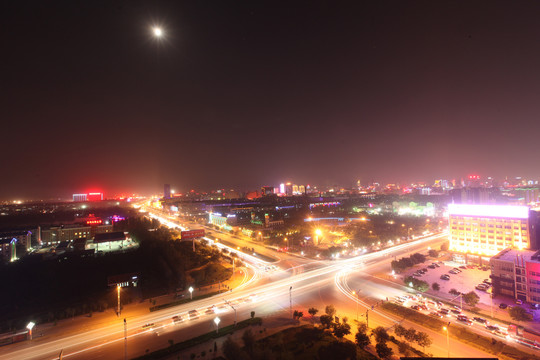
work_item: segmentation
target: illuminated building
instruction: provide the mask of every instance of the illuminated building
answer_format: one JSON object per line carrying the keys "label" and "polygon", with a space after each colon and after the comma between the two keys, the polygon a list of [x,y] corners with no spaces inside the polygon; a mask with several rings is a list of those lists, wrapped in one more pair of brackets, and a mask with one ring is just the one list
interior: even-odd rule
{"label": "illuminated building", "polygon": [[304,194],[306,193],[306,189],[304,185],[299,185],[298,190],[300,194]]}
{"label": "illuminated building", "polygon": [[87,200],[87,195],[86,193],[84,194],[73,194],[73,201],[76,202],[86,202]]}
{"label": "illuminated building", "polygon": [[17,244],[24,246],[28,251],[31,246],[31,241],[32,231],[12,231],[10,232],[6,232],[0,233],[0,257],[11,260],[15,260],[13,249]]}
{"label": "illuminated building", "polygon": [[507,249],[492,257],[490,261],[491,269],[491,277],[493,284],[493,294],[511,296],[516,299],[526,302],[540,304],[540,251]]}
{"label": "illuminated building", "polygon": [[103,193],[99,192],[90,192],[89,194],[88,192],[87,200],[90,201],[102,201],[103,199]]}
{"label": "illuminated building", "polygon": [[70,241],[79,238],[93,238],[96,234],[112,232],[113,228],[113,225],[107,225],[91,224],[94,226],[81,226],[77,225],[73,226],[59,226],[51,227],[48,229],[42,229],[40,236],[44,245],[48,245],[58,243],[64,241]]}
{"label": "illuminated building", "polygon": [[273,195],[274,193],[274,188],[270,186],[263,186],[261,189],[261,196],[266,196]]}
{"label": "illuminated building", "polygon": [[[449,204],[448,208],[450,235],[450,250],[463,253],[492,256],[507,248],[522,249],[528,249],[536,241],[531,241],[531,233],[530,212],[528,207],[522,206]],[[531,216],[534,221],[535,216]]]}
{"label": "illuminated building", "polygon": [[280,194],[285,194],[285,184],[283,183],[281,183],[279,188],[280,190]]}

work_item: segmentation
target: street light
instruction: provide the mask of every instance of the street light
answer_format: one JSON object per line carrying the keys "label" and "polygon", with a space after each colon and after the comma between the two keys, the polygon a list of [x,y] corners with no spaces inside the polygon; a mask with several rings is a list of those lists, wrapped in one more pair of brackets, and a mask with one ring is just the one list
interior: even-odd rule
{"label": "street light", "polygon": [[450,354],[449,337],[449,330],[450,322],[448,322],[448,326],[444,326],[443,329],[445,332],[446,330],[447,340],[447,344],[448,358],[450,358]]}
{"label": "street light", "polygon": [[294,287],[290,286],[289,293],[290,291],[290,308],[291,316],[293,319],[292,303],[292,288]]}
{"label": "street light", "polygon": [[216,333],[218,333],[219,327],[220,319],[221,318],[217,317],[214,319],[214,323],[215,323],[217,328],[216,329]]}
{"label": "street light", "polygon": [[289,241],[287,237],[285,237],[284,240],[285,241],[287,242],[287,251],[289,251]]}
{"label": "street light", "polygon": [[356,319],[358,322],[358,312],[359,296],[359,290],[358,292],[352,291],[352,294],[357,296],[356,305]]}
{"label": "street light", "polygon": [[32,329],[34,328],[35,324],[35,323],[31,321],[31,322],[28,323],[26,327],[29,331],[29,340],[32,340]]}
{"label": "street light", "polygon": [[193,287],[190,286],[188,290],[190,293],[190,298],[192,301],[192,294],[194,290]]}

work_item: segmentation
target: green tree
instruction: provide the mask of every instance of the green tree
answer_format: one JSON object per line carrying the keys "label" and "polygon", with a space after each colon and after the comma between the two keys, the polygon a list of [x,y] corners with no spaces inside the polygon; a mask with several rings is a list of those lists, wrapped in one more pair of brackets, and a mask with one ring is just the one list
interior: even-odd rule
{"label": "green tree", "polygon": [[390,357],[393,353],[392,349],[387,346],[386,342],[378,342],[376,345],[376,351],[378,355],[381,359],[385,359]]}
{"label": "green tree", "polygon": [[360,332],[359,330],[355,336],[356,343],[360,348],[364,348],[370,345],[371,341],[369,337],[365,332]]}
{"label": "green tree", "polygon": [[385,341],[389,340],[389,335],[387,331],[384,327],[380,326],[372,330],[372,335],[374,336],[377,343],[383,342],[387,342]]}
{"label": "green tree", "polygon": [[394,331],[395,335],[400,337],[404,337],[407,331],[407,329],[400,324],[396,324],[394,327]]}
{"label": "green tree", "polygon": [[341,322],[343,323],[336,323],[334,326],[333,334],[338,338],[340,339],[347,335],[351,333],[350,328],[351,330],[351,326],[345,322]]}
{"label": "green tree", "polygon": [[448,251],[449,245],[449,244],[450,243],[446,242],[444,243],[440,246],[440,250],[444,252]]}
{"label": "green tree", "polygon": [[509,313],[510,317],[516,321],[524,321],[531,320],[531,316],[526,312],[526,310],[521,307],[517,306],[510,308]]}
{"label": "green tree", "polygon": [[358,333],[359,332],[366,333],[368,328],[367,329],[367,324],[364,322],[357,322]]}
{"label": "green tree", "polygon": [[325,309],[325,313],[329,316],[334,317],[336,313],[336,310],[334,306],[332,305],[327,305]]}
{"label": "green tree", "polygon": [[332,316],[324,314],[326,315],[320,315],[320,320],[321,324],[324,328],[328,329],[332,326],[334,322],[334,318]]}
{"label": "green tree", "polygon": [[433,282],[435,283],[432,283],[432,288],[434,291],[438,291],[440,290],[440,286],[437,282]]}
{"label": "green tree", "polygon": [[404,337],[406,340],[407,341],[411,343],[415,341],[416,339],[416,331],[415,329],[411,327],[412,328],[407,329],[405,333],[404,332]]}
{"label": "green tree", "polygon": [[439,256],[439,252],[438,251],[434,249],[430,249],[428,252],[428,254],[430,257],[437,258]]}
{"label": "green tree", "polygon": [[464,295],[463,296],[463,301],[465,301],[469,306],[473,307],[477,304],[478,304],[480,298],[479,297],[474,291],[472,291]]}
{"label": "green tree", "polygon": [[422,347],[424,352],[425,352],[425,347],[429,347],[432,343],[432,340],[427,333],[423,332],[417,332],[415,337],[415,341],[418,345]]}
{"label": "green tree", "polygon": [[251,318],[252,320],[255,316],[255,311],[251,311],[250,316],[251,314]]}
{"label": "green tree", "polygon": [[308,309],[308,313],[310,314],[312,319],[313,319],[313,317],[317,314],[319,310],[313,307],[312,307]]}

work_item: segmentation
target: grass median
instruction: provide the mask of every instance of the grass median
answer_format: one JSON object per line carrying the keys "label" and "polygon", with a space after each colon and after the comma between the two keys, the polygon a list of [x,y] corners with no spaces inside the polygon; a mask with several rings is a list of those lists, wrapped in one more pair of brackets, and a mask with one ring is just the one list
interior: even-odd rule
{"label": "grass median", "polygon": [[[452,338],[475,347],[483,351],[496,355],[501,358],[511,360],[519,359],[524,360],[528,359],[533,360],[540,360],[540,357],[532,355],[507,344],[505,340],[492,338],[477,334],[462,326],[455,326],[449,325],[449,334]],[[423,314],[415,310],[408,308],[389,302],[385,302],[381,308],[386,311],[402,317],[407,320],[417,323],[425,327],[442,334],[446,334],[442,328],[448,325],[448,321],[443,320]]]}
{"label": "grass median", "polygon": [[152,359],[161,359],[165,357],[211,340],[214,339],[231,334],[235,331],[254,325],[262,325],[262,318],[258,317],[248,319],[238,322],[236,326],[231,325],[221,328],[217,334],[215,331],[210,332],[188,340],[174,344],[166,348],[161,349],[136,358],[135,359],[145,360]]}

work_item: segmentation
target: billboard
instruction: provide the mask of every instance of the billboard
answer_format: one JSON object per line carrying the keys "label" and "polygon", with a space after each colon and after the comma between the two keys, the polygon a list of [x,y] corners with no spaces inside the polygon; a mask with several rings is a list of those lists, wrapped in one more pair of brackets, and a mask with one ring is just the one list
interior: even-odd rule
{"label": "billboard", "polygon": [[205,230],[203,229],[195,229],[197,230],[193,230],[183,231],[181,233],[181,238],[182,240],[187,239],[191,239],[205,236]]}

